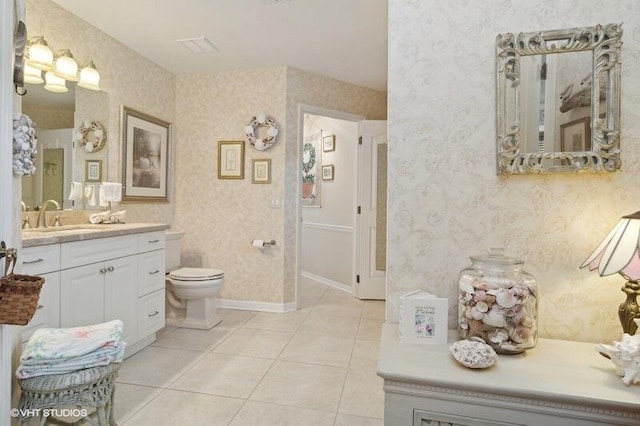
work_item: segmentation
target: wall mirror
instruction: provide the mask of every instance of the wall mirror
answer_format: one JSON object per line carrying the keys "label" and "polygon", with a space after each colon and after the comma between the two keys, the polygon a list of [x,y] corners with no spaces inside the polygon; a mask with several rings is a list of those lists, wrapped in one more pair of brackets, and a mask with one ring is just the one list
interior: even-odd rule
{"label": "wall mirror", "polygon": [[614,172],[620,169],[619,131],[620,127],[620,54],[622,43],[622,24],[608,24],[588,27],[514,34],[499,34],[496,39],[497,123],[497,173],[502,174],[523,174],[553,172]]}
{"label": "wall mirror", "polygon": [[[69,198],[72,182],[86,182],[85,169],[85,160],[99,160],[105,171],[108,161],[106,148],[95,152],[87,152],[78,141],[74,144],[79,129],[88,121],[96,121],[107,127],[109,118],[108,96],[105,92],[84,89],[74,84],[68,84],[69,91],[65,93],[56,93],[45,91],[42,85],[26,84],[27,93],[22,98],[22,112],[30,116],[35,124],[38,150],[36,174],[22,178],[22,201],[31,209],[41,205],[45,200],[54,199],[65,209],[91,208],[88,202],[72,202]],[[107,141],[110,135],[102,135]]]}

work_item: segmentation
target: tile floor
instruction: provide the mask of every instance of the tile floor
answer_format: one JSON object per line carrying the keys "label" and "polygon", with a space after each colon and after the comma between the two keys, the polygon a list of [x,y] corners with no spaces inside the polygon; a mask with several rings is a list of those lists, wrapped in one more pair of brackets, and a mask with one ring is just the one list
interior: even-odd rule
{"label": "tile floor", "polygon": [[375,374],[381,326],[384,320],[384,301],[362,301],[352,298],[350,294],[304,279],[301,288],[301,310],[283,314],[230,310],[219,310],[224,322],[210,330],[195,330],[170,327],[162,330],[154,344],[124,361],[116,384],[115,417],[120,426],[160,425],[266,425],[317,425],[356,426],[383,425],[383,401],[382,380]]}

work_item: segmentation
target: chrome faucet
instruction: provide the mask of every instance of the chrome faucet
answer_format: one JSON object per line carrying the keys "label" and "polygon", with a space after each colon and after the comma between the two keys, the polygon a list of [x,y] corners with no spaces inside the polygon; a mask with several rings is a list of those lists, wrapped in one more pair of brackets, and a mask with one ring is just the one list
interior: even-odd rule
{"label": "chrome faucet", "polygon": [[43,227],[47,229],[46,216],[46,211],[49,205],[51,204],[55,205],[56,209],[56,210],[60,210],[60,206],[58,202],[52,199],[46,201],[40,206],[36,226],[36,228],[39,228],[41,223],[42,223]]}

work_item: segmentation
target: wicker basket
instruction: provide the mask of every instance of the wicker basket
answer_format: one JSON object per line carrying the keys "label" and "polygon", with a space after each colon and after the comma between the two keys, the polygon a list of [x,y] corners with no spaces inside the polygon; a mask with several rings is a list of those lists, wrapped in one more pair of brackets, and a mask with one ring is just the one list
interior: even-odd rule
{"label": "wicker basket", "polygon": [[37,276],[11,274],[0,278],[0,324],[25,325],[31,320],[37,308],[41,288],[45,280],[41,277]]}

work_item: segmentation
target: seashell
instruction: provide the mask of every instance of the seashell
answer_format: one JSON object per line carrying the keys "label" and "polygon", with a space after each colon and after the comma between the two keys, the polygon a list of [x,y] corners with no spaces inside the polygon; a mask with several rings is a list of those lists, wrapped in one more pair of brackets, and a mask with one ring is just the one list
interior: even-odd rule
{"label": "seashell", "polygon": [[493,365],[497,360],[497,355],[493,348],[485,343],[478,341],[466,340],[462,340],[454,343],[449,347],[454,359],[464,366],[469,368],[478,369],[487,368]]}
{"label": "seashell", "polygon": [[506,330],[502,329],[497,329],[490,335],[489,336],[489,340],[494,343],[499,344],[501,344],[507,340],[508,340],[509,336],[509,335]]}
{"label": "seashell", "polygon": [[260,124],[264,124],[266,120],[266,116],[264,112],[261,112],[257,114],[256,119]]}
{"label": "seashell", "polygon": [[[84,147],[84,149],[88,152],[93,152],[94,148],[93,144],[91,143],[87,143]],[[144,167],[142,168],[146,168],[148,167]]]}
{"label": "seashell", "polygon": [[483,323],[487,325],[500,328],[506,326],[505,318],[503,313],[498,310],[500,309],[495,307],[495,304],[490,311],[486,313],[482,320]]}
{"label": "seashell", "polygon": [[473,297],[475,302],[480,302],[485,300],[486,298],[486,292],[483,290],[479,290],[475,292],[474,297]]}
{"label": "seashell", "polygon": [[[616,374],[622,377],[622,382],[627,386],[631,384],[640,383],[640,333],[632,336],[624,332],[621,342],[614,341],[613,345],[598,344],[595,348],[597,351],[611,359],[615,366]],[[640,319],[634,319],[635,323],[640,327]]]}
{"label": "seashell", "polygon": [[475,308],[479,311],[483,313],[486,313],[489,309],[488,305],[484,302],[481,301],[476,304]]}
{"label": "seashell", "polygon": [[513,291],[509,289],[510,290],[505,290],[499,291],[496,297],[496,302],[501,306],[505,308],[510,308],[514,306],[518,303],[518,298],[515,296]]}
{"label": "seashell", "polygon": [[252,126],[246,126],[245,129],[245,133],[248,135],[252,135],[254,134],[254,130]]}
{"label": "seashell", "polygon": [[255,148],[260,151],[264,150],[266,148],[262,139],[258,138],[260,139],[256,139],[255,144]]}
{"label": "seashell", "polygon": [[471,317],[476,320],[482,320],[485,314],[485,313],[478,310],[477,306],[476,306],[471,309]]}
{"label": "seashell", "polygon": [[267,133],[270,137],[274,137],[278,135],[278,129],[274,127],[272,127],[268,129]]}
{"label": "seashell", "polygon": [[466,275],[460,278],[459,285],[460,290],[467,293],[472,294],[476,291],[475,290],[472,284],[472,280],[470,276]]}

